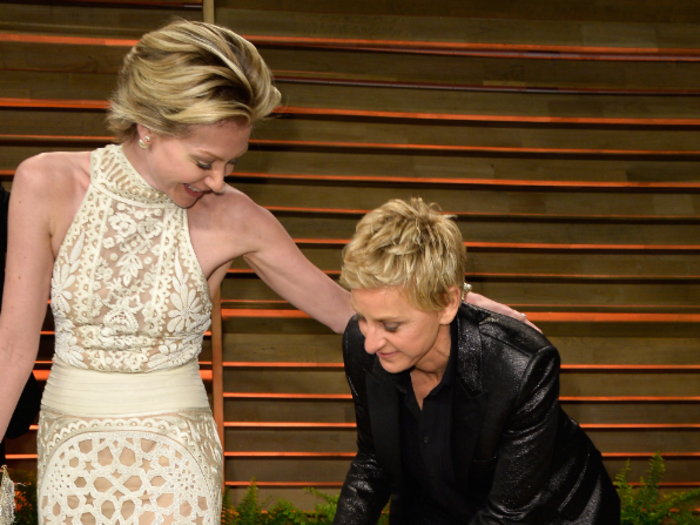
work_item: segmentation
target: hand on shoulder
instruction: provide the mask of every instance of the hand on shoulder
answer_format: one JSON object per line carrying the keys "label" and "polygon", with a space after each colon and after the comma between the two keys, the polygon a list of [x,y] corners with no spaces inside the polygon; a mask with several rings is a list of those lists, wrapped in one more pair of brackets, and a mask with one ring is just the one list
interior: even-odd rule
{"label": "hand on shoulder", "polygon": [[542,331],[535,325],[528,320],[526,315],[504,304],[492,300],[480,294],[470,291],[466,295],[465,302],[472,305],[504,315],[517,319],[533,328],[541,333]]}

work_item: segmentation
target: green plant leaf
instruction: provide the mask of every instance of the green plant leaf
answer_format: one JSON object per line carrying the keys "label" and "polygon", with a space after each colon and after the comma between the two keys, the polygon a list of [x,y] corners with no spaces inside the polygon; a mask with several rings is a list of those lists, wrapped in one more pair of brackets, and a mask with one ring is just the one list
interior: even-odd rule
{"label": "green plant leaf", "polygon": [[621,503],[621,525],[700,525],[700,515],[695,510],[695,505],[700,503],[700,489],[686,492],[661,495],[659,488],[665,473],[665,464],[661,455],[658,451],[650,458],[645,477],[641,477],[639,487],[632,487],[627,480],[630,469],[630,460],[627,460],[625,467],[614,477]]}

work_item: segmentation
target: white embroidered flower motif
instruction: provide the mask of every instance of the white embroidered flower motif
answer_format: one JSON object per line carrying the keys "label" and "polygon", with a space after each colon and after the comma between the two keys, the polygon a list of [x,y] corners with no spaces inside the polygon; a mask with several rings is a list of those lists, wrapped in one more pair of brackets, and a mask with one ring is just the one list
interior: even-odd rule
{"label": "white embroidered flower motif", "polygon": [[151,239],[162,234],[163,228],[162,222],[160,220],[153,217],[148,217],[138,224],[138,232],[140,236],[144,239]]}
{"label": "white embroidered flower motif", "polygon": [[79,236],[68,257],[68,261],[63,263],[55,274],[52,279],[52,304],[54,304],[54,309],[58,309],[66,313],[72,311],[69,302],[74,296],[68,289],[75,283],[76,278],[74,274],[78,269],[80,264],[79,258],[83,248],[85,231],[81,231]]}
{"label": "white embroidered flower motif", "polygon": [[175,275],[173,278],[173,286],[174,292],[170,296],[171,302],[176,309],[168,312],[168,315],[171,319],[166,328],[172,333],[181,332],[184,330],[190,331],[192,327],[199,323],[202,317],[203,304],[195,288],[189,289],[187,285],[189,278],[189,274],[184,274],[180,263],[178,250],[175,251]]}
{"label": "white embroidered flower motif", "polygon": [[83,349],[77,345],[77,340],[72,329],[76,327],[68,318],[56,319],[55,344],[55,353],[65,362],[74,367],[84,369],[88,369],[87,363],[84,363]]}
{"label": "white embroidered flower motif", "polygon": [[113,280],[113,269],[111,268],[105,268],[105,269],[102,275],[102,280],[107,281],[109,281],[108,282]]}
{"label": "white embroidered flower motif", "polygon": [[136,231],[137,226],[133,219],[127,213],[116,213],[109,218],[109,223],[112,228],[119,237],[118,242],[123,242],[128,237],[134,234]]}
{"label": "white embroidered flower motif", "polygon": [[[114,270],[109,266],[107,261],[103,258],[99,258],[99,259],[95,266],[95,284],[98,285],[100,281],[111,281],[113,277]],[[95,289],[99,289],[99,287]]]}
{"label": "white embroidered flower motif", "polygon": [[156,370],[166,368],[166,364],[171,366],[169,367],[178,366],[183,363],[173,360],[173,356],[177,355],[179,344],[176,342],[161,344],[157,347],[157,352],[150,356],[148,362],[150,370]]}

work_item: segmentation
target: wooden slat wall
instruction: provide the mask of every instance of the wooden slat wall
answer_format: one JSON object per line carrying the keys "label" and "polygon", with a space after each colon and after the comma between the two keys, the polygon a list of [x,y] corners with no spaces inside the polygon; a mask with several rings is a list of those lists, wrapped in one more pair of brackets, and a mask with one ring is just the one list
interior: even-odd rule
{"label": "wooden slat wall", "polygon": [[[274,71],[286,105],[255,131],[250,150],[229,182],[275,213],[311,260],[335,279],[340,265],[340,251],[361,214],[393,197],[420,195],[457,215],[469,249],[468,278],[477,291],[527,312],[560,349],[563,359],[561,392],[563,407],[588,430],[613,474],[631,457],[634,480],[643,472],[648,456],[659,449],[667,459],[667,489],[700,486],[700,176],[696,173],[700,152],[700,8],[681,1],[584,3],[563,0],[557,3],[444,1],[403,6],[382,0],[349,3],[215,0],[214,18],[254,41]],[[222,394],[215,397],[223,410],[227,481],[237,499],[254,476],[263,492],[309,506],[315,501],[300,488],[309,485],[337,491],[355,449],[354,413],[342,371],[339,337],[279,299],[240,262],[235,262],[221,289],[221,322],[215,322],[213,340],[223,341]],[[108,141],[101,119],[122,54],[140,34],[174,16],[202,19],[202,7],[194,2],[38,2],[0,2],[0,174],[9,185],[15,165],[25,157],[46,149],[86,149]],[[9,443],[14,465],[32,465],[33,436]],[[45,370],[53,349],[49,319],[36,370]],[[208,341],[201,359],[206,378],[211,378],[211,346]]]}

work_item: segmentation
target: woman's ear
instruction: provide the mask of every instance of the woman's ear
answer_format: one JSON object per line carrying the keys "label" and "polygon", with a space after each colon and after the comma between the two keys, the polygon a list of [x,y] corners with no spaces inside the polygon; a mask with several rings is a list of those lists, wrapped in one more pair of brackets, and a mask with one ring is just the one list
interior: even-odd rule
{"label": "woman's ear", "polygon": [[149,129],[143,125],[138,123],[136,124],[138,137],[139,138],[143,139],[144,137],[149,136],[149,137],[153,135]]}
{"label": "woman's ear", "polygon": [[440,324],[450,324],[456,315],[461,303],[462,293],[462,289],[455,286],[449,288],[447,293],[449,301],[446,307],[440,314]]}

